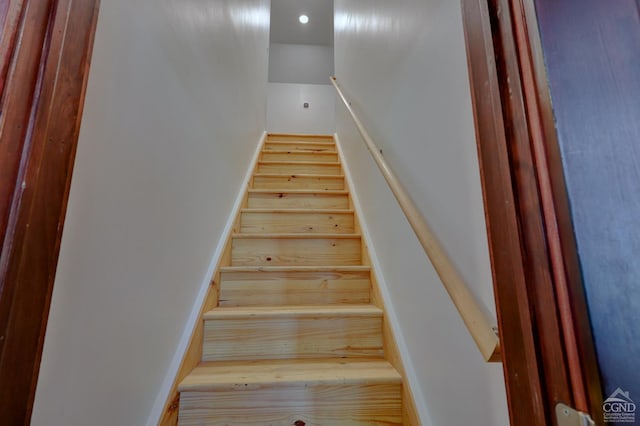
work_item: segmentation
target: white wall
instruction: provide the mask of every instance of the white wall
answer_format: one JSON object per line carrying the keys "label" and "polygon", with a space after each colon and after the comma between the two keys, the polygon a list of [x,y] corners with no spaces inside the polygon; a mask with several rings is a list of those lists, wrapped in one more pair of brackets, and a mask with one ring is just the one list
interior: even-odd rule
{"label": "white wall", "polygon": [[[335,115],[334,92],[332,87],[329,83],[329,79],[334,73],[333,47],[325,45],[311,45],[272,43],[270,47],[269,58],[269,79],[267,101],[267,131],[274,133],[332,134],[335,129]],[[302,108],[305,102],[309,103],[309,109]]]}
{"label": "white wall", "polygon": [[[335,0],[335,57],[336,75],[346,94],[390,164],[403,182],[475,294],[495,317],[490,266],[486,236],[462,26],[459,2],[439,0]],[[390,296],[391,317],[400,335],[410,380],[417,394],[419,408],[424,425],[508,425],[508,417],[501,365],[485,363],[438,279],[356,131],[343,106],[337,106],[336,126],[364,213],[364,220],[373,237],[373,246],[381,266],[384,284]]]}
{"label": "white wall", "polygon": [[[276,133],[334,134],[335,129],[335,95],[334,88],[330,85],[300,84],[268,83],[267,108],[267,132]],[[302,107],[305,102],[309,103],[309,108]]]}
{"label": "white wall", "polygon": [[328,84],[329,78],[333,75],[334,69],[333,46],[321,45],[283,44],[273,43],[270,46],[269,59],[269,82],[280,83],[315,84]]}
{"label": "white wall", "polygon": [[34,409],[32,424],[80,426],[142,425],[153,420],[152,406],[163,397],[159,394],[199,292],[209,279],[207,272],[253,152],[265,126],[269,0],[111,0],[102,2],[69,203]]}

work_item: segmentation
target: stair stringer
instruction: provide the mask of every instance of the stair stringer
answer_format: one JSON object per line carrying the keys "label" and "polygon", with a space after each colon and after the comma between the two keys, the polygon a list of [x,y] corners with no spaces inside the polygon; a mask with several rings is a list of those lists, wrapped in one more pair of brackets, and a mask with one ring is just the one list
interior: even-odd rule
{"label": "stair stringer", "polygon": [[371,236],[369,230],[361,216],[362,208],[357,195],[348,163],[344,154],[339,137],[336,132],[334,137],[345,177],[345,185],[349,192],[350,208],[355,211],[355,230],[362,235],[362,258],[363,264],[371,267],[371,299],[374,304],[383,310],[383,335],[385,359],[392,364],[401,375],[403,380],[403,424],[409,426],[431,425],[431,421],[422,421],[429,418],[428,413],[420,387],[415,381],[416,375],[411,360],[407,358],[408,350],[402,334],[399,329],[397,317],[390,301],[390,297],[384,277],[381,272],[381,268],[371,241]]}
{"label": "stair stringer", "polygon": [[172,360],[171,365],[159,392],[147,422],[147,426],[177,426],[178,418],[179,397],[178,386],[181,382],[201,360],[203,340],[204,326],[202,320],[203,314],[218,305],[218,300],[220,271],[223,266],[229,266],[231,258],[231,243],[232,235],[239,230],[240,211],[246,203],[247,191],[251,183],[264,145],[269,134],[264,130],[259,140],[231,211],[215,252],[212,258],[205,280],[197,297],[181,338],[180,342]]}

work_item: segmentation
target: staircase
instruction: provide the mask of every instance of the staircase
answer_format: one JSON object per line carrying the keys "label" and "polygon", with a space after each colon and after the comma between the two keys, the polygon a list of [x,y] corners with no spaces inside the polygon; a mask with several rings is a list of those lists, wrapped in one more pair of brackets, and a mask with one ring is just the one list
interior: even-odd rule
{"label": "staircase", "polygon": [[366,265],[367,256],[334,141],[331,136],[269,135],[265,142],[229,244],[229,266],[220,267],[217,306],[203,315],[201,363],[180,383],[179,425],[400,425],[403,417],[401,376],[385,358],[386,339],[383,335],[383,310],[377,306],[370,267]]}

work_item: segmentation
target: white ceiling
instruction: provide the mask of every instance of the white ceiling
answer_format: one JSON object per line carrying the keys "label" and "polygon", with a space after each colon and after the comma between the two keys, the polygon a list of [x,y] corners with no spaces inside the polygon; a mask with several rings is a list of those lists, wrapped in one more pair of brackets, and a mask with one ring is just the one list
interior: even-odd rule
{"label": "white ceiling", "polygon": [[[271,0],[271,17],[270,42],[275,43],[333,45],[333,0]],[[301,24],[298,19],[301,14],[309,15],[309,23]]]}

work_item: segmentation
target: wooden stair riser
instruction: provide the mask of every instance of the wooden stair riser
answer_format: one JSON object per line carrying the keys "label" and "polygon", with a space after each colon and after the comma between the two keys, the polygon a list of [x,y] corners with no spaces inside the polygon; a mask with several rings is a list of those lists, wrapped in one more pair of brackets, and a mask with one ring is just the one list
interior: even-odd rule
{"label": "wooden stair riser", "polygon": [[307,425],[322,426],[383,425],[402,425],[402,384],[340,385],[324,385],[308,386],[301,384],[278,388],[250,388],[231,391],[197,392],[185,392],[181,393],[179,422],[179,426],[214,425],[236,425],[240,426],[263,425],[293,425],[300,421]]}
{"label": "wooden stair riser", "polygon": [[294,150],[267,150],[262,152],[260,157],[262,161],[296,161],[319,162],[333,163],[338,162],[338,154],[335,152],[326,152]]}
{"label": "wooden stair riser", "polygon": [[305,212],[267,211],[242,211],[240,221],[240,232],[245,233],[341,233],[350,234],[354,233],[354,216],[353,212],[333,212],[325,213]]}
{"label": "wooden stair riser", "polygon": [[339,266],[344,265],[361,265],[361,241],[359,236],[351,237],[346,235],[345,238],[263,238],[256,237],[244,238],[232,238],[232,253],[231,266],[251,266],[255,265],[270,266],[333,265]]}
{"label": "wooden stair riser", "polygon": [[371,291],[370,271],[275,271],[244,271],[222,272],[220,286],[220,306],[262,306],[295,305],[354,304],[369,304]]}
{"label": "wooden stair riser", "polygon": [[287,192],[249,192],[247,199],[247,208],[265,208],[284,209],[289,208],[344,209],[349,208],[349,199],[347,193],[327,193],[309,192],[305,193]]}
{"label": "wooden stair riser", "polygon": [[331,143],[321,142],[313,143],[315,142],[301,142],[293,141],[289,142],[279,141],[266,141],[263,149],[264,151],[273,150],[310,151],[319,152],[336,152],[336,148],[335,144]]}
{"label": "wooden stair riser", "polygon": [[335,316],[252,318],[236,319],[223,319],[205,320],[204,330],[203,361],[278,359],[293,358],[349,357],[358,357],[383,356],[382,325],[382,316],[337,315]]}
{"label": "wooden stair riser", "polygon": [[293,174],[289,175],[265,174],[256,174],[253,178],[253,188],[260,189],[275,189],[279,190],[294,189],[334,190],[342,190],[345,186],[343,176],[317,175],[297,175]]}
{"label": "wooden stair riser", "polygon": [[310,174],[333,175],[342,175],[342,166],[338,163],[308,162],[285,162],[287,161],[273,162],[268,161],[258,163],[257,173],[296,174]]}

